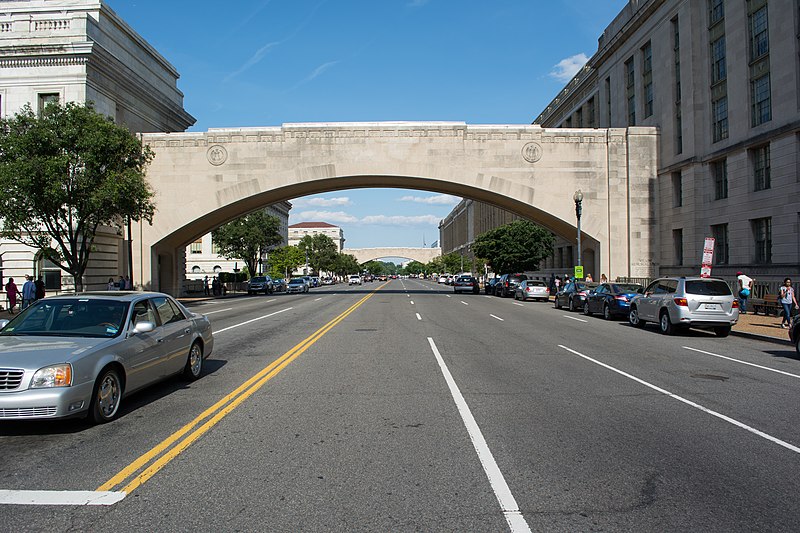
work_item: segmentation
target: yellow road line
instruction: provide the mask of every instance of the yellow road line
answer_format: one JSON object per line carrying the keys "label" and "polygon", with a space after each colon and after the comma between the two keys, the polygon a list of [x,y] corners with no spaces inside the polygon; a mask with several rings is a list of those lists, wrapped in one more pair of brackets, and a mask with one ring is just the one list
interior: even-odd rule
{"label": "yellow road line", "polygon": [[352,313],[386,284],[383,284],[365,296],[342,313],[295,346],[242,384],[233,391],[221,399],[179,430],[138,458],[98,488],[97,491],[109,491],[121,484],[183,437],[207,418],[211,418],[168,452],[144,470],[123,488],[123,492],[129,493],[145,482],[234,409],[292,362],[325,334]]}

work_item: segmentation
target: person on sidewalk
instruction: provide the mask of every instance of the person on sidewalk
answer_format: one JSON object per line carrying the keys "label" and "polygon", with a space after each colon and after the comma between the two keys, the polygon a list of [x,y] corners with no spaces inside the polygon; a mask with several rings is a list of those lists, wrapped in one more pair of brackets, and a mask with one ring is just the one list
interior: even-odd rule
{"label": "person on sidewalk", "polygon": [[46,286],[44,281],[42,275],[39,275],[37,280],[34,281],[35,289],[35,300],[43,299],[46,295]]}
{"label": "person on sidewalk", "polygon": [[35,299],[35,285],[33,281],[32,276],[26,274],[26,280],[23,285],[22,292],[22,301],[21,310],[25,309],[32,304]]}
{"label": "person on sidewalk", "polygon": [[794,307],[798,307],[798,302],[797,302],[790,278],[784,278],[784,285],[779,288],[779,296],[778,298],[783,307],[783,313],[781,325],[782,328],[788,328],[790,325],[792,311]]}
{"label": "person on sidewalk", "polygon": [[17,286],[14,282],[14,277],[10,278],[5,287],[9,304],[8,312],[12,315],[14,314],[14,308],[16,305],[18,296],[22,296]]}
{"label": "person on sidewalk", "polygon": [[737,274],[739,309],[740,314],[746,314],[748,298],[751,296],[754,280],[740,271]]}

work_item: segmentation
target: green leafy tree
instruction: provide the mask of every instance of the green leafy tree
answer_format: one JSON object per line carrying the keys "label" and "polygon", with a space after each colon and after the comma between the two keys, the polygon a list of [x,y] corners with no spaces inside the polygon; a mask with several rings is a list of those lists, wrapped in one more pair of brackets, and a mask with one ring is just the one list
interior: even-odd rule
{"label": "green leafy tree", "polygon": [[365,263],[361,266],[360,270],[363,270],[377,276],[383,275],[388,273],[388,272],[384,263],[376,260],[372,260]]}
{"label": "green leafy tree", "polygon": [[425,272],[425,264],[415,260],[408,263],[405,267],[405,273],[411,275],[417,275],[421,274]]}
{"label": "green leafy tree", "polygon": [[330,271],[336,260],[339,253],[335,243],[329,236],[322,234],[315,234],[313,235],[305,235],[299,242],[297,246],[305,254],[307,254],[309,266],[316,272],[323,270]]}
{"label": "green leafy tree", "polygon": [[212,232],[212,239],[219,249],[219,253],[228,259],[240,258],[244,261],[249,273],[254,274],[258,272],[257,268],[259,260],[270,248],[284,242],[279,230],[281,224],[278,218],[260,210],[238,218],[219,227]]}
{"label": "green leafy tree", "polygon": [[447,273],[451,273],[470,272],[472,268],[472,262],[469,256],[462,256],[462,254],[458,252],[452,252],[441,257],[442,262]]}
{"label": "green leafy tree", "polygon": [[357,260],[354,255],[339,253],[331,270],[331,271],[340,276],[346,276],[350,274],[354,274],[359,272],[361,268]]}
{"label": "green leafy tree", "polygon": [[431,274],[438,273],[440,274],[445,272],[445,267],[441,256],[439,256],[434,258],[426,264],[426,274],[430,275]]}
{"label": "green leafy tree", "polygon": [[0,120],[0,217],[2,221],[2,236],[41,250],[46,257],[73,276],[77,291],[83,291],[83,276],[89,261],[98,227],[103,225],[121,228],[125,219],[151,221],[155,210],[152,190],[145,178],[146,169],[154,153],[126,128],[115,125],[111,119],[95,111],[91,105],[51,103],[37,116],[28,104],[12,117]]}
{"label": "green leafy tree", "polygon": [[279,278],[288,277],[292,271],[305,263],[305,254],[296,246],[285,246],[271,251],[269,254],[270,275],[275,278]]}
{"label": "green leafy tree", "polygon": [[552,255],[552,251],[555,240],[553,234],[544,228],[527,220],[516,220],[510,223],[500,226],[482,234],[476,238],[472,248],[475,255],[486,260],[496,274],[537,269],[542,260]]}

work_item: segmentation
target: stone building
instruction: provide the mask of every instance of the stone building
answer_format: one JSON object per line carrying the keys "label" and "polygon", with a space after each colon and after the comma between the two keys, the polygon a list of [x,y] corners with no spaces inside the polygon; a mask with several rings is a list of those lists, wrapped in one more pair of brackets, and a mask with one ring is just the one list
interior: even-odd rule
{"label": "stone building", "polygon": [[[28,103],[35,111],[52,101],[92,102],[95,108],[135,132],[177,132],[185,130],[196,121],[183,107],[183,95],[177,87],[178,71],[101,0],[0,0],[0,114],[10,117]],[[72,289],[72,282],[59,268],[40,257],[35,251],[14,241],[0,241],[0,275],[3,287],[9,277],[19,278],[25,274],[43,274],[50,292]],[[108,279],[127,273],[126,236],[121,228],[103,228],[97,235],[94,252],[84,280],[87,290],[104,288]]]}
{"label": "stone building", "polygon": [[344,247],[345,238],[342,228],[325,222],[302,222],[288,226],[288,241],[289,245],[296,246],[303,237],[307,235],[323,234],[331,238],[337,246],[337,252],[341,252]]}

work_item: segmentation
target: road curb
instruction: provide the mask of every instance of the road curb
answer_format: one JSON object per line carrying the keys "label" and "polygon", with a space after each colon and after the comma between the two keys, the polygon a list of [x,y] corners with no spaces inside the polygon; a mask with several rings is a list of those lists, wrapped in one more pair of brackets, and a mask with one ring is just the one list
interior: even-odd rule
{"label": "road curb", "polygon": [[775,337],[753,333],[744,332],[740,331],[732,330],[730,335],[735,335],[741,337],[749,338],[762,341],[791,346],[792,344],[789,339],[782,339]]}

